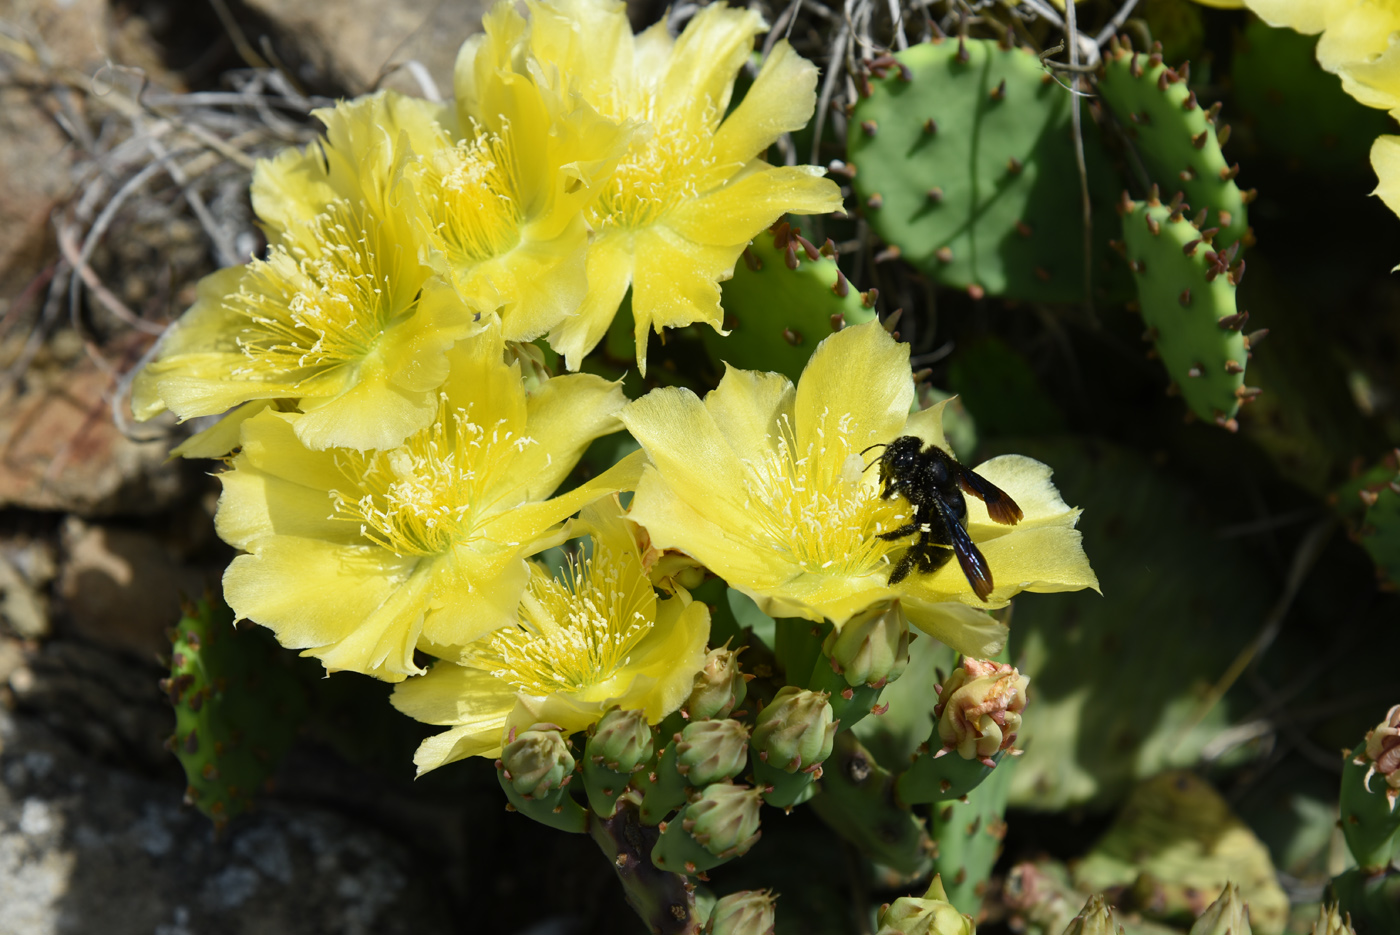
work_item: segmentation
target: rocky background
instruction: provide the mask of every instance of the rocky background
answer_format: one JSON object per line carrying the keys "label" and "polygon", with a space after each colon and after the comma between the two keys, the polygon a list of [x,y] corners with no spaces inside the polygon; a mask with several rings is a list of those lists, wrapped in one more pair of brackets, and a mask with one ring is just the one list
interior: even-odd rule
{"label": "rocky background", "polygon": [[[263,808],[216,839],[206,818],[183,805],[183,773],[162,745],[174,717],[157,685],[181,599],[214,586],[230,554],[212,533],[217,486],[204,465],[167,462],[174,426],[131,426],[122,417],[126,380],[167,322],[189,305],[199,276],[263,248],[245,195],[252,159],[314,136],[311,108],[383,85],[426,95],[450,94],[451,64],[459,42],[479,28],[482,0],[0,0],[0,935],[101,932],[107,935],[480,932],[540,935],[629,932],[637,924],[594,846],[506,814],[489,764],[473,764],[414,784],[411,761],[417,726],[388,709],[385,687],[349,675],[323,680],[314,724],[292,752]],[[637,7],[642,25],[661,12]]]}

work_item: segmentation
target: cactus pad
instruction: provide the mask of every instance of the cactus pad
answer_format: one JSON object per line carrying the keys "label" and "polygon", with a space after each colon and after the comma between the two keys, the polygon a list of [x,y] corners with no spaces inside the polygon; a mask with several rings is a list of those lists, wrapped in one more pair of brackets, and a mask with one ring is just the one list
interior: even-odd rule
{"label": "cactus pad", "polygon": [[[862,209],[875,231],[909,261],[943,285],[966,289],[975,296],[983,293],[1043,301],[1074,301],[1084,298],[1082,203],[1071,130],[1070,94],[1045,71],[1033,53],[988,41],[941,39],[871,63],[878,77],[855,109],[849,124],[848,159],[856,171],[852,183]],[[1105,165],[1100,147],[1085,139],[1092,201],[1106,209],[1112,202],[1116,174]],[[1108,211],[1095,228],[1100,233],[1116,229],[1116,221]],[[1084,119],[1086,138],[1094,132],[1093,122]]]}
{"label": "cactus pad", "polygon": [[235,629],[232,612],[221,602],[208,599],[184,607],[184,616],[172,632],[171,676],[160,683],[176,710],[176,729],[166,743],[183,765],[188,783],[185,797],[222,829],[231,818],[249,808],[289,747],[306,713],[305,691],[290,666],[291,662],[260,629]]}
{"label": "cactus pad", "polygon": [[939,844],[935,870],[943,876],[949,901],[963,912],[978,918],[988,879],[1000,853],[1007,827],[1004,817],[1016,760],[1006,757],[988,778],[965,796],[936,805],[931,809],[931,832]]}
{"label": "cactus pad", "polygon": [[1376,564],[1377,575],[1391,587],[1400,587],[1400,473],[1385,482],[1365,490],[1363,502],[1368,504],[1359,533],[1359,540]]}
{"label": "cactus pad", "polygon": [[1234,261],[1237,245],[1222,251],[1212,245],[1210,231],[1202,232],[1184,214],[1179,199],[1168,207],[1156,200],[1155,193],[1145,202],[1129,202],[1125,194],[1122,206],[1125,255],[1137,277],[1140,308],[1151,340],[1192,413],[1233,430],[1237,426],[1233,419],[1249,391],[1244,387],[1243,374],[1248,355],[1247,341],[1240,331],[1248,316],[1238,313],[1235,302],[1236,285],[1244,273],[1243,261]]}
{"label": "cactus pad", "polygon": [[1112,110],[1135,145],[1150,178],[1170,197],[1181,191],[1188,204],[1208,212],[1203,228],[1219,228],[1218,243],[1224,248],[1244,238],[1248,229],[1245,195],[1234,182],[1238,167],[1228,165],[1220,146],[1228,134],[1223,128],[1217,129],[1213,113],[1201,107],[1187,85],[1187,69],[1180,72],[1165,67],[1160,54],[1144,55],[1125,48],[1115,40],[1100,72],[1098,87],[1101,98]]}
{"label": "cactus pad", "polygon": [[780,222],[770,230],[758,234],[735,267],[734,277],[722,284],[722,299],[726,329],[734,332],[730,339],[706,327],[699,332],[709,357],[716,362],[724,361],[738,368],[777,371],[796,381],[819,341],[841,327],[862,323],[875,317],[875,292],[860,293],[838,269],[831,246],[816,247],[786,222]]}

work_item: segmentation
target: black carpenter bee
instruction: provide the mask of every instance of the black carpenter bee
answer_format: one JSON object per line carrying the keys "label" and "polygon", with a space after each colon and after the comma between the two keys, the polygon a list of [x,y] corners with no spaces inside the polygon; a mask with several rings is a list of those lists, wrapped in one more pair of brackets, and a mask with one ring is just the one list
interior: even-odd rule
{"label": "black carpenter bee", "polygon": [[907,434],[887,444],[871,445],[862,454],[880,446],[886,448],[879,460],[883,499],[902,494],[914,508],[912,521],[879,537],[890,542],[918,532],[918,539],[910,545],[889,576],[890,585],[899,583],[915,568],[926,574],[938,570],[954,555],[974,592],[985,602],[994,588],[991,570],[966,531],[966,491],[984,502],[991,520],[1012,526],[1024,517],[1021,509],[1010,496],[933,444],[925,448],[923,439]]}

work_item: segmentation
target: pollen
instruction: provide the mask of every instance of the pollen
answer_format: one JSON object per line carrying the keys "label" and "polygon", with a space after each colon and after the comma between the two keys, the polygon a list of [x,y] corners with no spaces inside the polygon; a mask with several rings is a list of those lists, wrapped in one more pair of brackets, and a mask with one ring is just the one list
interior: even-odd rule
{"label": "pollen", "polygon": [[711,104],[700,121],[687,121],[682,114],[658,114],[653,95],[641,116],[655,128],[649,135],[639,134],[619,164],[588,216],[589,223],[596,231],[612,225],[626,229],[642,229],[655,224],[677,205],[704,193],[720,178],[713,153],[717,111]]}
{"label": "pollen", "polygon": [[455,268],[462,269],[507,253],[521,241],[522,216],[517,181],[520,170],[508,123],[499,135],[477,127],[471,137],[427,155],[416,188],[430,222],[433,242]]}
{"label": "pollen", "polygon": [[620,557],[600,549],[590,558],[569,562],[562,581],[537,570],[521,606],[519,625],[498,630],[479,641],[470,662],[525,693],[535,695],[578,692],[603,684],[628,666],[633,650],[655,625],[655,595],[633,555]]}
{"label": "pollen", "polygon": [[225,299],[225,307],[241,320],[233,339],[248,363],[233,373],[242,378],[276,377],[293,374],[303,379],[330,368],[362,359],[371,351],[387,323],[404,309],[394,309],[392,283],[401,278],[397,266],[410,261],[403,246],[386,240],[377,224],[345,201],[337,201],[307,226],[306,234],[291,245],[273,247],[268,258],[251,263],[238,292]]}
{"label": "pollen", "polygon": [[887,561],[887,554],[908,544],[879,540],[879,535],[902,525],[907,519],[903,500],[887,501],[880,498],[877,484],[861,469],[860,457],[850,441],[848,420],[839,421],[833,433],[821,433],[800,452],[787,416],[783,416],[775,443],[761,459],[745,461],[750,474],[745,484],[744,508],[757,518],[768,539],[760,545],[780,554],[809,573],[852,575],[868,574]]}
{"label": "pollen", "polygon": [[335,518],[358,522],[362,537],[402,557],[440,555],[459,543],[475,539],[477,524],[493,510],[492,489],[506,477],[517,453],[535,442],[510,430],[503,419],[487,427],[474,422],[471,407],[452,407],[442,393],[435,423],[408,438],[400,447],[386,451],[339,451],[335,463],[349,484],[343,489],[330,490]]}

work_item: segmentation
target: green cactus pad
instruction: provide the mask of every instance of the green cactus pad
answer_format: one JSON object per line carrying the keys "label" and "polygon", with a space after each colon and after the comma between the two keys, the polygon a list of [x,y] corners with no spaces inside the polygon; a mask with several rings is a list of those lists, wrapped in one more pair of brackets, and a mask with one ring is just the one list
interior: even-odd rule
{"label": "green cactus pad", "polygon": [[1251,140],[1262,150],[1292,168],[1301,168],[1320,173],[1349,172],[1359,174],[1367,169],[1371,145],[1377,136],[1390,132],[1391,122],[1385,113],[1360,104],[1343,90],[1339,77],[1324,72],[1314,56],[1318,37],[1300,34],[1289,28],[1273,28],[1257,19],[1249,24],[1236,43],[1231,72],[1235,105],[1244,116]]}
{"label": "green cactus pad", "polygon": [[1187,89],[1186,75],[1165,67],[1160,54],[1145,55],[1125,49],[1115,40],[1100,72],[1098,86],[1100,97],[1111,109],[1134,144],[1152,182],[1170,197],[1180,191],[1195,210],[1207,210],[1204,228],[1219,228],[1217,243],[1224,248],[1244,238],[1248,229],[1247,197],[1233,181],[1237,168],[1229,166],[1220,147],[1223,130],[1217,130],[1214,119],[1197,101],[1193,92]]}
{"label": "green cactus pad", "polygon": [[257,794],[265,787],[304,719],[307,706],[303,687],[291,668],[291,661],[262,630],[234,628],[232,611],[220,601],[207,599],[185,606],[184,615],[172,632],[171,675],[160,683],[176,710],[176,728],[166,744],[183,765],[187,779],[186,799],[222,829],[230,819],[251,807]]}
{"label": "green cactus pad", "polygon": [[722,284],[722,304],[725,315],[724,328],[733,333],[728,338],[707,327],[698,331],[711,360],[741,368],[780,372],[796,382],[819,341],[844,326],[863,323],[876,317],[874,292],[860,293],[838,269],[831,247],[817,248],[786,222],[782,222],[756,236],[735,268],[734,277]]}
{"label": "green cactus pad", "polygon": [[[871,63],[886,76],[871,82],[870,94],[857,104],[849,123],[848,160],[856,171],[852,183],[860,205],[875,231],[909,261],[941,284],[970,291],[1038,301],[1074,301],[1084,299],[1082,201],[1072,135],[1069,92],[1044,71],[1034,53],[989,41],[941,39],[901,51],[887,68]],[[1110,211],[1117,179],[1096,142],[1095,126],[1086,113],[1083,120],[1092,204],[1099,208],[1093,223],[1100,240],[1113,236],[1118,223]]]}
{"label": "green cactus pad", "polygon": [[963,797],[932,808],[931,833],[939,845],[934,871],[942,875],[949,901],[963,912],[978,918],[987,881],[1001,851],[1006,828],[1004,817],[1016,758],[1005,758],[984,782]]}
{"label": "green cactus pad", "polygon": [[1400,839],[1400,811],[1391,795],[1384,776],[1375,773],[1375,764],[1365,755],[1366,743],[1364,739],[1344,760],[1340,798],[1340,826],[1351,854],[1364,873],[1378,873],[1389,865]]}
{"label": "green cactus pad", "polygon": [[1358,536],[1361,543],[1376,564],[1377,574],[1392,587],[1400,586],[1400,473],[1385,482],[1365,490],[1365,500],[1369,500]]}
{"label": "green cactus pad", "polygon": [[[966,795],[976,788],[994,772],[994,768],[987,766],[977,759],[965,759],[955,752],[938,754],[941,750],[936,732],[931,741],[933,749],[928,749],[928,745],[916,756],[908,770],[901,774],[896,786],[900,802],[907,804],[917,804],[946,801]],[[999,763],[1003,760],[1004,754],[1000,751],[992,758]]]}
{"label": "green cactus pad", "polygon": [[1247,395],[1243,375],[1248,355],[1247,341],[1240,330],[1248,316],[1239,315],[1235,301],[1236,285],[1243,275],[1243,261],[1234,261],[1235,248],[1222,251],[1176,207],[1163,205],[1153,196],[1146,202],[1129,202],[1125,196],[1122,204],[1124,253],[1137,278],[1140,309],[1151,340],[1189,408],[1197,416],[1233,430],[1241,400]]}

